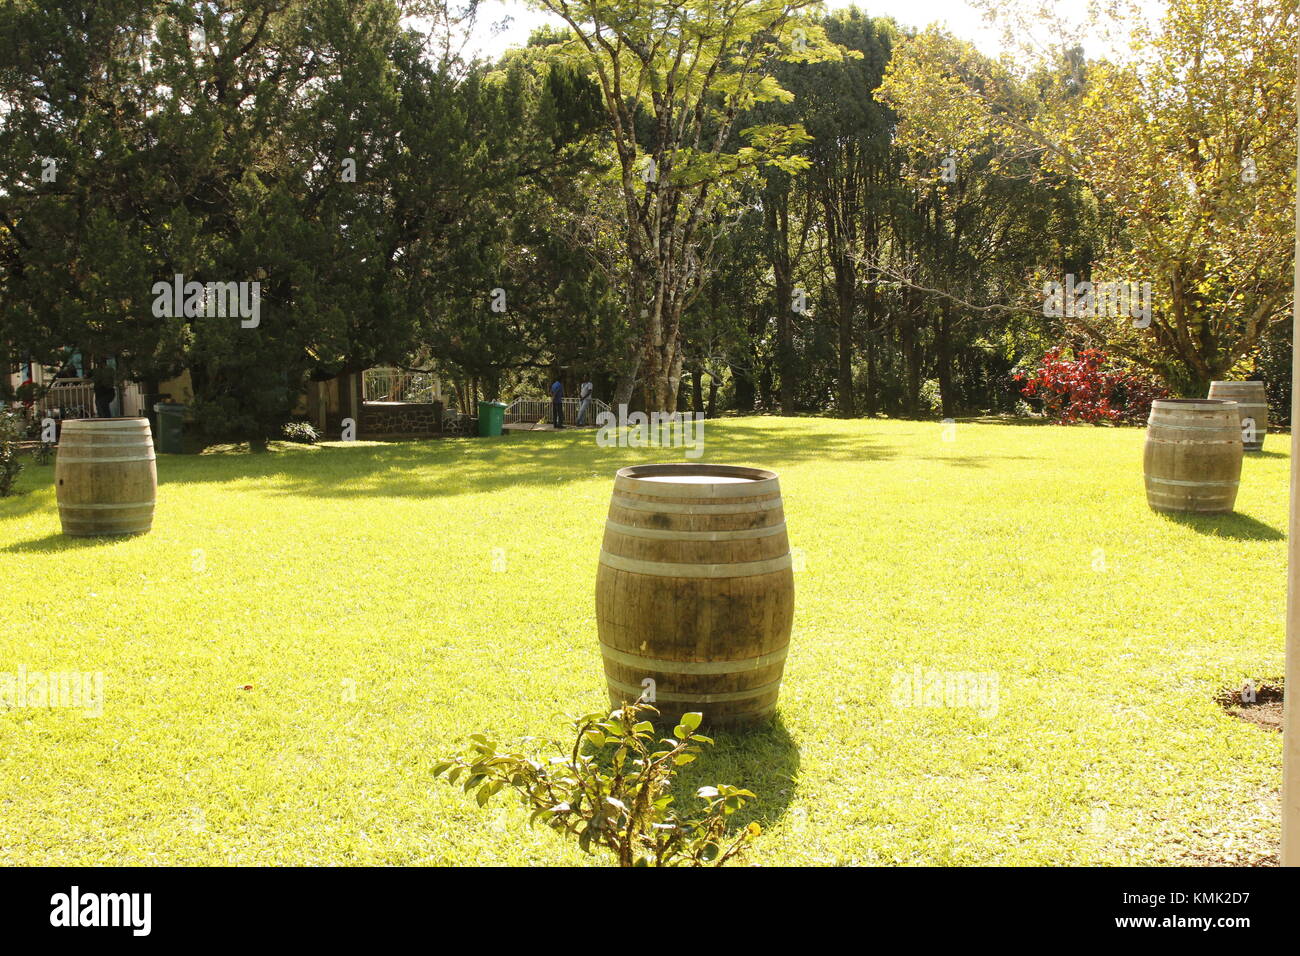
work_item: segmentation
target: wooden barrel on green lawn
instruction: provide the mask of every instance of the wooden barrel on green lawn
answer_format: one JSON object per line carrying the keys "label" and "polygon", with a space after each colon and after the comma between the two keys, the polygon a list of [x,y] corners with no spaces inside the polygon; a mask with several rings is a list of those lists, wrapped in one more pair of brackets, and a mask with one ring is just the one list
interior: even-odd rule
{"label": "wooden barrel on green lawn", "polygon": [[55,466],[56,495],[64,534],[75,536],[121,535],[146,532],[151,529],[155,505],[157,484],[155,454],[148,421],[144,417],[68,420],[62,424]]}
{"label": "wooden barrel on green lawn", "polygon": [[1268,428],[1268,407],[1263,381],[1213,381],[1209,390],[1209,398],[1237,402],[1241,425],[1244,451],[1260,451]]}
{"label": "wooden barrel on green lawn", "polygon": [[734,466],[686,463],[627,467],[617,473],[598,566],[596,597],[598,631],[610,699],[614,706],[634,701],[649,689],[664,720],[676,722],[684,712],[701,711],[708,726],[750,725],[769,719],[775,711],[792,625],[794,604],[792,565],[778,478],[772,471]]}
{"label": "wooden barrel on green lawn", "polygon": [[1148,424],[1144,456],[1144,468],[1147,499],[1151,508],[1164,512],[1222,513],[1232,511],[1239,486],[1243,453],[1239,416],[1235,402],[1210,399],[1164,399],[1153,402]]}

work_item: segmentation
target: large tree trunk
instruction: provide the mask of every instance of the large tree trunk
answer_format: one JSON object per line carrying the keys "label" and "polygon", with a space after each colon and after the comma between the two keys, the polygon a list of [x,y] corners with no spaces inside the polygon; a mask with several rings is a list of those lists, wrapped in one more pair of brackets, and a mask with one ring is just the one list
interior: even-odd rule
{"label": "large tree trunk", "polygon": [[614,382],[610,400],[611,407],[616,415],[619,405],[630,405],[635,391],[640,381],[640,372],[643,360],[643,350],[637,347],[620,365],[613,377]]}
{"label": "large tree trunk", "polygon": [[918,319],[914,318],[909,322],[910,332],[906,354],[907,364],[907,378],[906,399],[908,414],[914,417],[919,415],[919,405],[922,374],[921,365],[921,349],[919,339]]}
{"label": "large tree trunk", "polygon": [[751,315],[747,327],[747,338],[748,362],[745,368],[732,363],[731,368],[734,385],[736,409],[742,413],[751,413],[755,411],[758,394],[758,377],[763,365],[758,354],[755,345],[762,337],[765,324],[763,305],[759,304]]}
{"label": "large tree trunk", "polygon": [[681,379],[683,374],[684,354],[679,335],[674,336],[675,343],[668,369],[664,409],[669,410],[680,410],[679,401]]}
{"label": "large tree trunk", "polygon": [[617,377],[611,403],[616,413],[619,405],[629,405],[636,383],[636,379],[632,374],[623,373]]}
{"label": "large tree trunk", "polygon": [[656,291],[655,300],[642,311],[643,343],[640,367],[640,378],[647,411],[671,412],[676,409],[678,391],[682,374],[683,352],[680,340],[680,321],[683,304],[679,290],[668,291],[661,288]]}
{"label": "large tree trunk", "polygon": [[950,339],[952,322],[950,305],[945,304],[942,308],[936,328],[935,347],[938,380],[941,403],[941,415],[945,418],[953,417],[956,404],[953,392],[952,361]]}
{"label": "large tree trunk", "polygon": [[737,411],[744,413],[751,413],[755,410],[756,392],[756,382],[751,370],[733,364],[731,368],[734,385],[735,403]]}
{"label": "large tree trunk", "polygon": [[791,289],[787,282],[784,291],[784,301],[781,297],[782,292],[781,283],[778,281],[778,302],[783,301],[787,304],[785,309],[778,309],[777,316],[778,344],[778,397],[781,415],[793,415],[794,411],[793,339],[790,307]]}
{"label": "large tree trunk", "polygon": [[855,277],[850,270],[847,275],[837,267],[836,279],[839,307],[838,345],[839,377],[839,410],[841,417],[851,418],[856,416],[856,410],[853,379],[853,315],[855,307]]}
{"label": "large tree trunk", "polygon": [[757,386],[759,401],[765,410],[770,410],[774,407],[773,396],[773,371],[770,365],[765,364],[759,369],[757,377]]}
{"label": "large tree trunk", "polygon": [[876,349],[875,337],[877,302],[877,293],[876,284],[873,280],[867,288],[865,316],[866,354],[866,395],[865,400],[867,415],[874,415],[878,412],[877,389]]}
{"label": "large tree trunk", "polygon": [[769,257],[774,277],[775,313],[777,328],[777,372],[779,379],[779,396],[781,415],[792,415],[794,410],[794,368],[792,319],[793,311],[793,273],[789,252],[789,227],[788,194],[773,190],[766,205]]}
{"label": "large tree trunk", "polygon": [[914,417],[918,414],[921,377],[921,358],[920,339],[921,310],[916,301],[916,294],[909,288],[904,295],[903,313],[900,318],[900,342],[905,365],[905,385],[904,408],[907,415]]}
{"label": "large tree trunk", "polygon": [[854,257],[858,248],[857,235],[859,205],[858,198],[857,151],[852,149],[845,161],[846,167],[842,175],[829,177],[823,185],[822,204],[828,258],[832,269],[838,312],[837,344],[838,362],[837,403],[840,416],[849,418],[857,416],[853,377],[853,326],[857,304],[857,273]]}

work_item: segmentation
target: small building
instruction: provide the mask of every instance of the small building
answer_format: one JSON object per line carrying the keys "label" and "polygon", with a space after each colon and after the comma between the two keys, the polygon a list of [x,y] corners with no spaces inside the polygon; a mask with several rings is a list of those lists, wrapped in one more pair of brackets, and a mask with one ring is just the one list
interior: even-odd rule
{"label": "small building", "polygon": [[360,372],[346,372],[334,377],[308,383],[306,399],[306,416],[327,439],[336,439],[343,434],[345,420],[352,420],[354,437],[359,440],[387,440],[438,437],[444,433],[444,404],[440,379],[431,374],[381,366]]}

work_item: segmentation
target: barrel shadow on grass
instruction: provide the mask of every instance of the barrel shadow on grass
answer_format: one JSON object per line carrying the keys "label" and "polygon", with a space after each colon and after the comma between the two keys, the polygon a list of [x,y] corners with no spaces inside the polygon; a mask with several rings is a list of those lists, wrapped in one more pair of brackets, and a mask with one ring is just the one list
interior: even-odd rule
{"label": "barrel shadow on grass", "polygon": [[67,551],[88,549],[101,546],[114,546],[135,539],[138,535],[92,536],[68,536],[57,531],[39,538],[13,543],[0,550],[9,553],[37,553],[50,554]]}
{"label": "barrel shadow on grass", "polygon": [[1199,514],[1189,513],[1181,514],[1165,513],[1160,516],[1171,522],[1182,525],[1202,534],[1242,541],[1276,541],[1285,539],[1284,532],[1248,515],[1236,513],[1226,514]]}
{"label": "barrel shadow on grass", "polygon": [[736,830],[755,820],[765,829],[770,828],[786,814],[796,791],[801,752],[778,713],[769,724],[749,730],[719,730],[711,733],[706,725],[701,731],[715,740],[714,746],[706,746],[698,759],[681,769],[671,791],[680,810],[697,808],[703,804],[694,796],[701,786],[728,784],[753,791],[755,798],[733,816],[732,829]]}

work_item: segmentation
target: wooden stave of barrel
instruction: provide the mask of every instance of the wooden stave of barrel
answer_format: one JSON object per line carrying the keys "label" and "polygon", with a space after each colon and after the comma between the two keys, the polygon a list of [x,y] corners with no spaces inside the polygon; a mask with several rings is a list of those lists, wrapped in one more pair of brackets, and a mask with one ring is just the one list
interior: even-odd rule
{"label": "wooden stave of barrel", "polygon": [[1208,397],[1212,399],[1234,401],[1238,406],[1239,419],[1243,422],[1249,417],[1254,423],[1254,441],[1248,441],[1244,438],[1246,433],[1243,425],[1243,450],[1249,452],[1262,451],[1263,442],[1268,430],[1268,409],[1265,389],[1263,381],[1213,381],[1210,386]]}
{"label": "wooden stave of barrel", "polygon": [[157,479],[155,454],[148,420],[143,418],[70,419],[63,423],[55,463],[55,487],[63,533],[70,536],[110,536],[145,533],[151,530],[156,500]]}
{"label": "wooden stave of barrel", "polygon": [[[598,568],[596,594],[598,632],[611,703],[616,707],[642,695],[647,677],[654,682],[654,702],[663,722],[676,722],[684,712],[701,711],[708,726],[749,726],[768,721],[775,711],[793,619],[794,593],[791,559],[778,478],[771,471],[733,466],[684,464],[634,466],[617,472]],[[690,474],[725,479],[731,483],[673,483],[648,479]]]}
{"label": "wooden stave of barrel", "polygon": [[1227,513],[1233,510],[1240,480],[1243,451],[1239,415],[1234,402],[1208,399],[1160,399],[1152,403],[1144,450],[1144,475],[1148,504],[1153,510],[1169,513]]}

